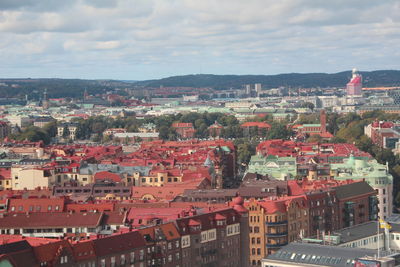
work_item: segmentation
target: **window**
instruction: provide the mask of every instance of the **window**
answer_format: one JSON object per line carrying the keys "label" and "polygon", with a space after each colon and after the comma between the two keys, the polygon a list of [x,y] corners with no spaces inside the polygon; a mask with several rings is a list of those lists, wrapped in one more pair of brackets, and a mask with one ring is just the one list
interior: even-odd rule
{"label": "window", "polygon": [[172,262],[172,254],[171,254],[169,255],[168,256],[168,262]]}
{"label": "window", "polygon": [[101,259],[100,266],[102,267],[106,267],[106,264],[105,259]]}
{"label": "window", "polygon": [[131,252],[130,255],[130,263],[134,263],[135,261],[135,252]]}
{"label": "window", "polygon": [[109,266],[114,267],[115,267],[115,256],[114,256],[112,257],[111,258],[111,265]]}
{"label": "window", "polygon": [[56,212],[57,211],[59,210],[59,206],[57,204],[55,207]]}
{"label": "window", "polygon": [[125,265],[126,261],[124,253],[123,255],[121,255],[120,261],[121,265]]}
{"label": "window", "polygon": [[69,262],[68,261],[68,257],[66,256],[61,256],[60,261],[61,264]]}
{"label": "window", "polygon": [[50,204],[48,207],[48,211],[51,211],[52,210],[52,206]]}
{"label": "window", "polygon": [[255,238],[253,236],[251,242],[253,244],[255,244]]}

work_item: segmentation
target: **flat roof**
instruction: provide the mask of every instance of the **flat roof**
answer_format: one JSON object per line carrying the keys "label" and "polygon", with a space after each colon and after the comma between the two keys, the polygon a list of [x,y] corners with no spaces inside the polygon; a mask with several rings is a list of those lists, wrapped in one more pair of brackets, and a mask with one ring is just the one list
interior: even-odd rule
{"label": "flat roof", "polygon": [[[336,230],[330,235],[335,236],[340,236],[340,244],[346,243],[365,238],[373,236],[376,236],[377,232],[377,221],[371,221],[364,223],[360,224],[350,227],[344,228],[340,230]],[[380,233],[384,233],[384,229],[380,229]]]}
{"label": "flat roof", "polygon": [[[263,261],[273,260],[303,264],[309,264],[313,266],[333,266],[338,267],[349,266],[354,266],[355,260],[358,258],[369,256],[375,256],[378,252],[375,250],[343,247],[329,246],[305,243],[298,243],[294,242],[289,244],[278,251],[276,253],[269,256],[265,259]],[[386,255],[382,250],[382,256]]]}

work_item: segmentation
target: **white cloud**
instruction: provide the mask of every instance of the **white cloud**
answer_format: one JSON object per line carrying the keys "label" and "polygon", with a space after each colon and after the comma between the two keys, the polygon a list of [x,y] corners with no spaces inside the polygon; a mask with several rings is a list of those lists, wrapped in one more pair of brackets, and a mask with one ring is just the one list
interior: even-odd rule
{"label": "white cloud", "polygon": [[[400,2],[393,0],[380,1],[366,0],[345,1],[307,0],[218,0],[80,0],[62,1],[56,0],[26,1],[2,0],[0,4],[0,33],[2,37],[0,52],[5,55],[6,63],[1,70],[4,76],[29,76],[41,68],[44,76],[103,78],[143,79],[174,74],[197,73],[200,65],[204,73],[243,73],[266,74],[288,72],[302,72],[319,71],[332,72],[350,69],[355,66],[366,69],[400,68],[398,48],[400,37]],[[36,66],[34,72],[28,66]]]}
{"label": "white cloud", "polygon": [[120,42],[118,41],[106,41],[104,42],[96,42],[95,47],[97,49],[105,50],[110,49],[114,49],[119,47],[120,46]]}

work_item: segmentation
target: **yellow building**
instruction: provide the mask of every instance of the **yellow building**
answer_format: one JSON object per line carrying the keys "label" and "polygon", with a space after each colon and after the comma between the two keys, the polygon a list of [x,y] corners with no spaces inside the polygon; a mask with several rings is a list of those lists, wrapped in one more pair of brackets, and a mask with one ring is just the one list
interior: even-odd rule
{"label": "yellow building", "polygon": [[162,186],[173,183],[181,182],[182,180],[182,175],[175,176],[170,174],[168,171],[160,171],[148,176],[141,176],[140,173],[134,173],[133,177],[135,181],[135,186]]}
{"label": "yellow building", "polygon": [[38,187],[46,187],[48,188],[54,185],[55,183],[54,171],[50,170],[43,169],[39,167],[32,167],[26,166],[28,167],[11,167],[11,185],[13,190],[21,190],[25,189],[32,190]]}
{"label": "yellow building", "polygon": [[301,235],[308,236],[308,209],[304,197],[285,197],[273,200],[250,200],[247,207],[249,211],[249,222],[250,230],[249,232],[250,266],[261,266],[261,260],[271,254],[275,252],[288,243],[299,239]]}

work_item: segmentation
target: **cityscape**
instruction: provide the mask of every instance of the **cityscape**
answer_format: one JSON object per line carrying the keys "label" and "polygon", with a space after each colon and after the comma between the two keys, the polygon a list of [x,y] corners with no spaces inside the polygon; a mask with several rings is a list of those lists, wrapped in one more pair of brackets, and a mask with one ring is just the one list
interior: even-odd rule
{"label": "cityscape", "polygon": [[269,267],[308,266],[389,267],[400,266],[400,75],[399,54],[394,45],[399,39],[400,27],[398,17],[400,6],[396,1],[351,3],[310,1],[222,1],[162,0],[96,1],[76,0],[66,3],[51,1],[0,1],[0,31],[4,37],[0,49],[4,55],[0,75],[0,266],[9,267],[162,267]]}

